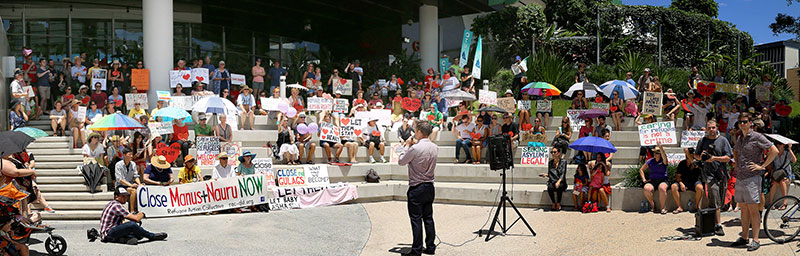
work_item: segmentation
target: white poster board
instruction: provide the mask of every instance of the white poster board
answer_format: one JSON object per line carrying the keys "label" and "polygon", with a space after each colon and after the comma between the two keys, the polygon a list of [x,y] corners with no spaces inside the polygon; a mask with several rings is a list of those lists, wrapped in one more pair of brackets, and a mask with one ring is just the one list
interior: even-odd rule
{"label": "white poster board", "polygon": [[551,112],[552,110],[552,101],[538,100],[536,102],[536,111],[539,112]]}
{"label": "white poster board", "polygon": [[570,109],[566,110],[567,117],[568,117],[570,121],[570,125],[572,128],[574,133],[579,131],[581,127],[585,125],[585,120],[578,118],[579,115],[588,110],[572,109]]}
{"label": "white poster board", "polygon": [[705,131],[688,131],[684,130],[683,132],[682,130],[681,141],[681,148],[696,148],[697,145],[700,139],[705,136]]}
{"label": "white poster board", "polygon": [[346,99],[334,99],[333,110],[333,112],[342,113],[348,113],[349,111],[349,101]]}
{"label": "white poster board", "polygon": [[107,70],[105,69],[94,69],[91,75],[91,85],[90,87],[93,91],[95,88],[95,84],[100,82],[101,86],[101,90],[106,91],[107,89],[106,85],[107,81]]}
{"label": "white poster board", "polygon": [[679,143],[676,138],[676,131],[673,122],[654,122],[656,123],[643,124],[638,126],[639,135],[640,141],[640,146],[650,146],[657,145],[657,142],[660,142],[665,145],[671,145]]}
{"label": "white poster board", "polygon": [[479,103],[490,105],[497,105],[497,93],[493,91],[487,90],[479,90]]}
{"label": "white poster board", "polygon": [[246,84],[246,80],[245,75],[230,73],[231,84],[236,85],[242,85]]}
{"label": "white poster board", "polygon": [[194,104],[194,97],[192,96],[171,96],[171,101],[170,105],[173,107],[179,108],[185,110],[191,110]]}
{"label": "white poster board", "polygon": [[662,105],[662,93],[650,92],[645,92],[642,104],[642,114],[657,115],[655,116],[661,115]]}
{"label": "white poster board", "polygon": [[126,108],[129,110],[134,109],[135,102],[136,103],[140,103],[140,108],[145,109],[149,108],[148,107],[148,101],[147,94],[145,93],[129,93],[125,95],[125,100]]}
{"label": "white poster board", "polygon": [[307,98],[307,110],[310,111],[329,111],[333,108],[333,103],[332,99],[328,99],[321,97],[309,97],[311,98]]}
{"label": "white poster board", "polygon": [[179,83],[181,84],[182,88],[186,88],[191,87],[192,75],[192,71],[190,70],[171,70],[169,71],[170,77],[170,88],[176,88]]}
{"label": "white poster board", "polygon": [[[191,70],[191,82],[195,82],[195,81],[208,84],[209,82],[209,70],[206,68],[194,68],[192,69]],[[188,86],[182,84],[182,87],[186,88]]]}

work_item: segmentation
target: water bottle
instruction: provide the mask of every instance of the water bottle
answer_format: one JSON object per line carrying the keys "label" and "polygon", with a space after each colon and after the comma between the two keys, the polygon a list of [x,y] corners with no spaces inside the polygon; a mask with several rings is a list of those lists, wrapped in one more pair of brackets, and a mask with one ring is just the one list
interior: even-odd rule
{"label": "water bottle", "polygon": [[692,200],[689,200],[688,204],[688,208],[691,209],[692,209],[693,204]]}

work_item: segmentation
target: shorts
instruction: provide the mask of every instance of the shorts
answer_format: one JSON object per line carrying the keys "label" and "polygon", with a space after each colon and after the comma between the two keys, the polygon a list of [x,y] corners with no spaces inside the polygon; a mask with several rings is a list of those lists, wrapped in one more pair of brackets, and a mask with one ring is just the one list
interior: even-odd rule
{"label": "shorts", "polygon": [[370,142],[372,142],[374,143],[376,148],[380,147],[381,140],[375,140],[369,139],[371,140],[365,140],[364,145],[362,145],[366,148],[369,148]]}
{"label": "shorts", "polygon": [[611,195],[612,191],[610,185],[611,184],[605,184],[598,188],[590,187],[590,194],[593,193],[597,192],[601,190],[607,195]]}
{"label": "shorts", "polygon": [[749,177],[742,179],[737,178],[737,182],[735,184],[735,188],[734,201],[749,204],[760,204],[761,187],[762,177],[758,176]]}
{"label": "shorts", "polygon": [[669,185],[669,184],[666,179],[651,179],[650,181],[645,184],[645,185],[648,184],[652,185],[655,190],[657,190],[661,183],[662,184]]}
{"label": "shorts", "polygon": [[551,118],[553,114],[551,113],[553,112],[536,112],[536,114],[537,116],[541,114],[543,116],[545,116],[545,114],[548,114]]}
{"label": "shorts", "polygon": [[39,95],[41,98],[49,100],[51,97],[51,87],[47,86],[40,86],[38,87]]}
{"label": "shorts", "polygon": [[686,189],[681,189],[679,183],[677,182],[672,183],[675,184],[678,188],[678,192],[692,191],[696,191],[696,189],[695,189],[698,184],[702,186],[702,182],[700,181],[696,181],[692,184],[688,184],[684,183],[684,187],[685,185]]}
{"label": "shorts", "polygon": [[319,143],[320,147],[324,148],[325,146],[326,145],[330,147],[335,147],[336,144],[340,144],[338,143],[336,143],[328,141],[324,141],[320,140]]}
{"label": "shorts", "polygon": [[717,181],[707,184],[707,194],[709,202],[708,208],[721,208],[724,203],[723,199],[722,194],[727,187],[727,182],[720,181]]}
{"label": "shorts", "polygon": [[295,143],[299,149],[301,146],[305,149],[303,150],[308,150],[311,146],[313,143],[313,142],[309,140],[310,141],[302,142],[297,142]]}
{"label": "shorts", "polygon": [[252,85],[253,85],[253,89],[263,90],[264,88],[264,82],[253,82]]}

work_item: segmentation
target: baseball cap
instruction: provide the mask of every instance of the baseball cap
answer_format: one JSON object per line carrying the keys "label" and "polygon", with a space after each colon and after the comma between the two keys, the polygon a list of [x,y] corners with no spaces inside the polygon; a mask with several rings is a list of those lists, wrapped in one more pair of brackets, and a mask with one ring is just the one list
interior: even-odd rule
{"label": "baseball cap", "polygon": [[652,71],[648,68],[646,68],[645,67],[644,72],[650,72]]}
{"label": "baseball cap", "polygon": [[130,194],[126,189],[125,187],[120,186],[115,189],[114,194],[115,196],[122,195],[130,195]]}
{"label": "baseball cap", "polygon": [[201,120],[207,120],[207,118],[205,114],[203,113],[199,114],[198,115],[198,119]]}

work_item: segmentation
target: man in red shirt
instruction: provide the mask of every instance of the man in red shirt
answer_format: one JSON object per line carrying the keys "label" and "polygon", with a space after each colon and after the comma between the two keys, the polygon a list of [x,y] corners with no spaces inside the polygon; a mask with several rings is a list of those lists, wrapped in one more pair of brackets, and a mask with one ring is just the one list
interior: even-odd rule
{"label": "man in red shirt", "polygon": [[173,122],[173,134],[172,138],[173,140],[170,144],[174,143],[178,143],[181,147],[181,154],[175,161],[175,165],[178,167],[183,167],[184,163],[183,163],[185,155],[188,155],[189,148],[191,147],[191,143],[188,139],[189,135],[188,126],[183,123],[184,119],[174,119]]}
{"label": "man in red shirt", "polygon": [[102,87],[101,83],[97,82],[96,84],[95,82],[95,88],[94,92],[90,96],[92,101],[94,101],[97,105],[98,109],[103,109],[105,106],[108,96],[105,92],[101,91]]}

